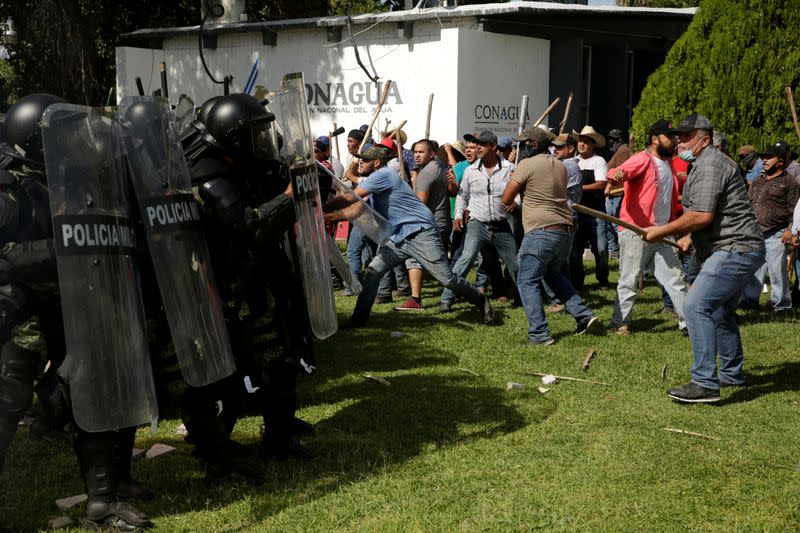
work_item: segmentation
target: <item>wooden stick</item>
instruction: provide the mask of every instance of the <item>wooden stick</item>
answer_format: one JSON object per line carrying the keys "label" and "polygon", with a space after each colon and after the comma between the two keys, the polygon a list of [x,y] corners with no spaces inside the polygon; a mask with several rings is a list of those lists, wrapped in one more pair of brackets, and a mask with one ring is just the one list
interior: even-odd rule
{"label": "wooden stick", "polygon": [[388,92],[391,86],[392,81],[388,79],[384,86],[382,93],[372,117],[367,130],[363,139],[359,147],[359,153],[362,152],[367,141],[371,136],[372,131],[374,124],[378,117],[381,109],[385,102],[388,96]]}
{"label": "wooden stick", "polygon": [[[402,148],[398,142],[397,145],[397,153],[400,169],[401,178],[405,179],[405,165],[403,157]],[[399,140],[399,132],[406,123],[408,121],[403,120],[399,126],[392,131],[389,138],[391,138]]]}
{"label": "wooden stick", "polygon": [[[553,375],[553,377],[560,380],[580,382],[602,385],[611,386],[611,384],[609,383],[595,381],[578,378],[562,376]],[[519,373],[523,375],[535,376],[544,377],[542,376],[552,375],[550,374],[531,372],[527,372],[523,371]]]}
{"label": "wooden stick", "polygon": [[663,430],[675,433],[684,434],[706,439],[718,441],[721,440],[719,437],[707,435],[695,432],[684,430],[672,428],[662,428]]}
{"label": "wooden stick", "polygon": [[537,127],[549,114],[558,104],[560,101],[560,97],[557,97],[548,107],[537,120],[533,123],[531,127]]}
{"label": "wooden stick", "polygon": [[620,187],[618,188],[614,188],[609,190],[606,196],[613,196],[624,193],[624,187]]}
{"label": "wooden stick", "polygon": [[[338,134],[335,138],[335,142],[336,154],[337,160],[341,161],[340,156],[340,152],[338,138]],[[337,129],[337,125],[335,121],[333,124],[333,130],[336,131]]]}
{"label": "wooden stick", "polygon": [[791,112],[796,133],[800,139],[800,126],[798,123],[797,111],[796,110],[791,87],[787,86],[785,89],[787,97],[789,101],[790,107]]}
{"label": "wooden stick", "polygon": [[596,352],[594,349],[590,349],[587,353],[585,357],[582,366],[583,371],[587,371],[589,368],[592,360],[596,354]]}
{"label": "wooden stick", "polygon": [[[638,226],[607,214],[584,206],[579,204],[573,204],[573,208],[584,214],[619,225],[640,235],[646,235],[646,231]],[[669,245],[679,249],[681,248],[676,241],[666,238],[661,238],[660,240]]]}
{"label": "wooden stick", "polygon": [[480,374],[477,373],[466,368],[461,367],[457,368],[462,371],[470,374],[476,376],[480,377]]}
{"label": "wooden stick", "polygon": [[434,93],[431,93],[429,96],[427,111],[425,131],[424,139],[430,139],[430,127],[432,111],[432,107],[433,103]]}
{"label": "wooden stick", "polygon": [[391,386],[391,383],[389,381],[379,377],[369,374],[364,374],[363,377],[370,380],[374,381],[388,387],[389,386]]}
{"label": "wooden stick", "polygon": [[[522,95],[521,105],[519,111],[518,134],[520,136],[525,127],[526,117],[527,113],[529,96],[527,95]],[[516,146],[515,165],[519,164],[521,141],[518,141]]]}
{"label": "wooden stick", "polygon": [[[403,120],[398,127],[393,129],[389,137],[390,138],[395,139],[399,139],[399,132],[402,128],[407,122],[407,120]],[[399,144],[398,147],[399,149]]]}
{"label": "wooden stick", "polygon": [[571,92],[569,96],[566,104],[564,116],[561,122],[559,131],[559,135],[564,133],[573,101],[573,93]]}

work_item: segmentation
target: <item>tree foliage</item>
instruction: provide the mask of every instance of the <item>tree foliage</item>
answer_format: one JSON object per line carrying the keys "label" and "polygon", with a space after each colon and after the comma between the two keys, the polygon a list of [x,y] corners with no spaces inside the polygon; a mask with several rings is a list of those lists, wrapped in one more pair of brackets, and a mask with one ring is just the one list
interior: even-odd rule
{"label": "tree foliage", "polygon": [[788,85],[796,89],[800,70],[800,49],[797,45],[797,29],[800,25],[800,0],[704,0],[685,34],[677,41],[668,54],[665,63],[649,78],[633,117],[633,130],[638,139],[644,139],[644,134],[652,123],[661,118],[676,120],[695,112],[708,116],[717,129],[728,135],[730,145],[752,144],[762,148],[780,138],[797,145],[789,108],[784,90]]}
{"label": "tree foliage", "polygon": [[[144,28],[198,25],[200,21],[200,0],[148,0],[144,2],[111,2],[104,0],[0,0],[0,21],[12,16],[21,42],[10,48],[11,56],[6,60],[0,59],[0,113],[22,95],[34,92],[50,92],[75,103],[99,105],[106,103],[109,89],[115,84],[115,49],[121,34]],[[374,0],[251,0],[247,2],[250,20],[271,20],[345,14],[351,7],[353,14],[376,11]]]}

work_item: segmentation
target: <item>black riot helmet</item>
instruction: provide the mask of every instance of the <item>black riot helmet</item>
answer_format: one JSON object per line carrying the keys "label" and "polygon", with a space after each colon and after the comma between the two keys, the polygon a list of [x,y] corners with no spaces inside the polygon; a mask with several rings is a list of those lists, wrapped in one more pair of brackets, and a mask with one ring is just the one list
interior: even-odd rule
{"label": "black riot helmet", "polygon": [[223,150],[228,154],[236,158],[263,160],[277,160],[278,156],[273,131],[274,114],[266,110],[262,104],[254,97],[246,94],[231,94],[219,98],[208,112],[205,124],[207,131],[203,138],[210,145]]}
{"label": "black riot helmet", "polygon": [[195,159],[204,152],[207,145],[203,142],[202,138],[207,132],[206,124],[210,110],[213,106],[222,96],[214,96],[204,102],[198,109],[195,119],[181,133],[180,141],[184,149],[187,160],[191,161]]}
{"label": "black riot helmet", "polygon": [[50,94],[41,93],[24,96],[12,105],[6,114],[2,137],[4,141],[3,152],[8,155],[24,162],[40,166],[44,166],[44,160],[41,129],[41,120],[47,107],[56,103],[66,103],[66,100]]}
{"label": "black riot helmet", "polygon": [[197,113],[196,120],[205,125],[207,122],[209,113],[214,105],[223,97],[221,96],[214,96],[204,102],[200,107]]}

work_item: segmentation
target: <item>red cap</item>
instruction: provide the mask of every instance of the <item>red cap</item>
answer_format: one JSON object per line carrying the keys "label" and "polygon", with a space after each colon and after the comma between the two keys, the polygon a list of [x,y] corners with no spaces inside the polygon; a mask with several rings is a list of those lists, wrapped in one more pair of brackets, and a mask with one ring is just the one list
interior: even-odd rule
{"label": "red cap", "polygon": [[382,146],[389,149],[393,154],[397,154],[398,149],[394,139],[388,138],[388,137],[381,140],[377,145]]}

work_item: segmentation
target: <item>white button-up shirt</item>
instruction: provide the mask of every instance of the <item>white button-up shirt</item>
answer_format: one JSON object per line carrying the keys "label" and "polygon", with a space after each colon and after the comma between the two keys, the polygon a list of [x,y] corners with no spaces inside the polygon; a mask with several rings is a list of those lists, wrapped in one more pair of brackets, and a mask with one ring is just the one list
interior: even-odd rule
{"label": "white button-up shirt", "polygon": [[480,158],[465,169],[456,199],[455,210],[455,219],[464,218],[464,209],[469,210],[469,217],[485,223],[501,221],[508,219],[510,215],[502,208],[502,196],[510,177],[515,167],[512,163],[500,157],[492,175],[490,177]]}

